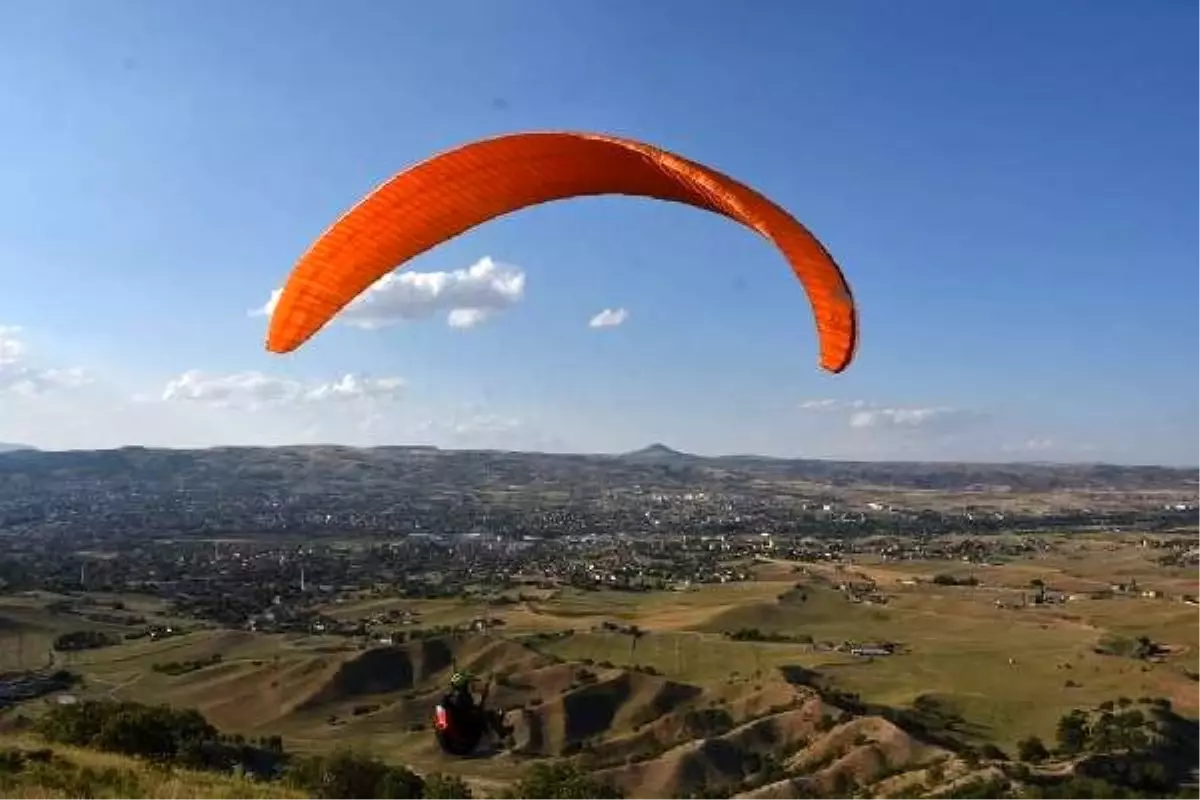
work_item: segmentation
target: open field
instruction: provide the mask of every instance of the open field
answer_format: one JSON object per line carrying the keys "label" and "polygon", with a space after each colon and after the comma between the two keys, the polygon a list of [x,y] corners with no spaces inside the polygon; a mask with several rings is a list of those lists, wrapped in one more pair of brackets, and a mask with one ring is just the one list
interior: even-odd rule
{"label": "open field", "polygon": [[[1196,667],[1197,632],[1195,608],[1176,602],[1137,599],[1083,600],[1062,606],[1014,610],[995,608],[992,593],[980,588],[919,586],[896,591],[886,607],[849,603],[836,590],[810,586],[805,603],[768,601],[731,608],[717,602],[709,621],[696,623],[696,633],[654,632],[654,614],[627,614],[625,619],[638,619],[652,631],[634,645],[630,637],[608,633],[580,634],[552,645],[552,651],[565,658],[651,665],[672,678],[707,683],[735,674],[748,675],[792,663],[812,668],[869,702],[906,707],[919,695],[932,694],[946,701],[977,727],[979,737],[1008,747],[1030,733],[1052,739],[1057,718],[1074,707],[1094,705],[1119,696],[1167,696],[1191,715],[1197,714],[1196,684],[1182,670]],[[903,644],[905,652],[870,660],[814,650],[811,646],[730,641],[714,634],[752,627],[771,633],[804,634],[819,642],[888,641]],[[1145,635],[1178,649],[1160,665],[1093,653],[1093,648],[1106,631],[1129,636]]]}
{"label": "open field", "polygon": [[[24,667],[65,666],[85,679],[73,692],[84,699],[116,699],[197,708],[221,730],[254,736],[280,734],[292,752],[319,752],[350,744],[425,773],[445,771],[461,775],[483,796],[493,796],[520,776],[532,761],[587,752],[612,780],[635,796],[687,793],[697,774],[717,786],[746,780],[695,748],[701,741],[768,741],[788,763],[824,758],[827,737],[854,766],[853,780],[865,786],[888,777],[848,743],[866,736],[813,727],[821,715],[846,720],[838,698],[853,696],[866,705],[852,723],[888,745],[896,769],[916,770],[948,753],[877,716],[885,709],[912,709],[932,703],[954,723],[954,736],[977,747],[990,743],[1009,753],[1030,734],[1052,743],[1061,716],[1123,697],[1137,702],[1166,697],[1184,717],[1197,718],[1197,608],[1182,601],[1197,590],[1194,573],[1152,562],[1138,539],[1056,536],[1050,549],[990,563],[937,560],[892,560],[872,554],[812,563],[765,557],[748,563],[753,580],[697,585],[681,591],[618,591],[571,588],[504,590],[507,603],[479,595],[426,599],[349,594],[323,609],[328,617],[349,622],[401,615],[397,644],[381,645],[376,634],[350,636],[251,632],[173,618],[161,599],[136,595],[87,595],[102,609],[114,604],[185,633],[48,657],[53,637],[79,629],[123,630],[62,611],[62,595],[0,596],[0,643],[11,660],[19,632]],[[496,680],[491,698],[514,726],[514,742],[500,752],[473,759],[450,759],[437,748],[427,728],[429,712],[455,664]],[[1148,637],[1159,649],[1152,658],[1100,654],[1096,646],[1115,638]],[[853,656],[851,644],[892,643],[891,655]],[[1,714],[37,717],[50,706],[38,699]],[[696,720],[715,712],[727,721],[707,734]],[[1055,601],[1032,605],[1038,581]],[[465,631],[483,616],[494,621],[485,633]],[[230,788],[214,784],[200,796],[222,796]],[[1137,591],[1111,589],[1136,580]],[[769,723],[773,733],[749,733]]]}

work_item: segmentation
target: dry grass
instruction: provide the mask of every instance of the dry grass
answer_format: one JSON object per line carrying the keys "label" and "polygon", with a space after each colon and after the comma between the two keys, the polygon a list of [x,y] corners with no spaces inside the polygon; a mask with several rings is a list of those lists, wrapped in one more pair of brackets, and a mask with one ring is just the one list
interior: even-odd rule
{"label": "dry grass", "polygon": [[[281,784],[265,784],[243,779],[210,776],[202,773],[188,773],[177,771],[165,776],[131,774],[131,782],[138,787],[141,796],[156,798],[269,798],[304,797],[304,794],[289,790]],[[48,786],[24,786],[21,791],[13,795],[0,794],[4,797],[39,798],[56,798],[65,796]],[[133,795],[123,784],[120,791],[109,796],[123,798]],[[80,797],[102,797],[107,796],[94,790]]]}
{"label": "dry grass", "polygon": [[27,762],[23,769],[13,772],[0,771],[0,798],[53,798],[76,797],[112,798],[146,797],[161,798],[280,798],[304,796],[279,783],[265,783],[223,774],[176,769],[162,769],[128,757],[77,748],[57,745],[49,746],[40,741],[26,738],[0,737],[0,750],[51,751],[54,757],[48,762]]}

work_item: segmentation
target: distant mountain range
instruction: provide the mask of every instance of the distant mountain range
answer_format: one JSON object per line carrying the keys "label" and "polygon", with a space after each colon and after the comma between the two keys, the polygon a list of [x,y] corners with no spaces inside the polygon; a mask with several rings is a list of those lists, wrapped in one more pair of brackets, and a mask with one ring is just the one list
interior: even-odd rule
{"label": "distant mountain range", "polygon": [[273,447],[222,447],[194,450],[134,447],[107,450],[45,451],[4,444],[11,451],[0,455],[0,495],[4,495],[8,478],[20,474],[23,480],[6,487],[15,493],[33,485],[65,487],[75,480],[109,482],[115,490],[133,483],[174,486],[177,480],[230,487],[239,482],[296,491],[364,491],[372,485],[386,492],[408,487],[495,485],[557,487],[565,490],[582,485],[691,486],[758,482],[762,485],[800,482],[822,485],[834,490],[866,486],[948,491],[977,491],[987,488],[1021,492],[1170,490],[1193,494],[1198,486],[1196,469],[1098,464],[903,462],[866,462],[776,458],[753,455],[705,456],[688,454],[658,443],[635,451],[616,455],[451,450],[403,446],[360,448],[329,445]]}
{"label": "distant mountain range", "polygon": [[23,451],[33,451],[37,449],[27,445],[12,443],[0,442],[0,453],[6,452]]}

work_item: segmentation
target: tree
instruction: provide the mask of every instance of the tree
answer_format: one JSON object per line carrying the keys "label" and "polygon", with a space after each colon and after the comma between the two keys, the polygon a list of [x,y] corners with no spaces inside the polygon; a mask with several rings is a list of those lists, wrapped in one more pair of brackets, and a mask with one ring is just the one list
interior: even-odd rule
{"label": "tree", "polygon": [[1061,718],[1057,726],[1056,737],[1059,749],[1064,753],[1070,755],[1083,752],[1087,745],[1089,737],[1088,719],[1085,713],[1076,709]]}
{"label": "tree", "polygon": [[547,800],[568,800],[594,798],[606,800],[614,798],[622,798],[623,794],[614,786],[597,780],[571,764],[563,762],[548,764],[540,763],[534,765],[521,780],[514,785],[505,796],[512,798],[543,798]]}
{"label": "tree", "polygon": [[297,759],[288,769],[288,779],[294,785],[319,798],[422,798],[424,790],[424,781],[416,774],[404,767],[385,764],[376,757],[343,749],[328,755]]}
{"label": "tree", "polygon": [[468,800],[473,797],[471,789],[461,777],[454,775],[448,775],[441,773],[434,773],[426,776],[423,797],[432,800]]}
{"label": "tree", "polygon": [[[375,793],[370,797],[379,798],[422,798],[424,794],[424,781],[420,776],[403,766],[387,766],[384,773],[376,785]],[[469,791],[464,797],[470,797]]]}
{"label": "tree", "polygon": [[[1011,784],[1007,779],[997,776],[988,779],[974,778],[964,783],[960,783],[948,790],[939,794],[938,797],[945,798],[997,798],[1009,796]],[[1091,797],[1100,797],[1105,795],[1087,795]]]}
{"label": "tree", "polygon": [[1038,763],[1049,757],[1049,752],[1040,738],[1032,736],[1018,742],[1017,748],[1018,758],[1022,761],[1033,763]]}
{"label": "tree", "polygon": [[1119,735],[1113,714],[1107,711],[1102,711],[1091,727],[1090,743],[1094,751],[1103,753],[1112,751],[1117,745]]}
{"label": "tree", "polygon": [[1008,757],[1006,753],[994,744],[989,742],[984,744],[980,748],[980,755],[985,759],[995,761],[1007,761]]}

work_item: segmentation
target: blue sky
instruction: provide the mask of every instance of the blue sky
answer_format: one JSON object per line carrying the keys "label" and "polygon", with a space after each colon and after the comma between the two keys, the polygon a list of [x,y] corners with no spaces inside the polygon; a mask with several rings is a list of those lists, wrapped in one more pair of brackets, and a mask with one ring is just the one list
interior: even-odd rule
{"label": "blue sky", "polygon": [[[1198,458],[1196,4],[1182,1],[794,2],[665,4],[618,0],[392,3],[21,0],[0,5],[0,437],[51,447],[328,441],[618,451],[660,440],[684,450],[822,457],[1196,463]],[[690,209],[623,197],[559,202],[489,223],[413,261],[404,273],[456,273],[491,258],[479,275],[522,275],[521,291],[497,299],[503,309],[467,329],[446,324],[454,293],[422,295],[423,319],[399,295],[383,299],[404,321],[372,330],[336,324],[286,358],[265,353],[262,306],[315,236],[370,188],[418,159],[480,137],[524,129],[586,129],[645,139],[732,174],[778,200],[823,239],[845,269],[859,303],[863,332],[857,362],[840,377],[820,372],[808,302],[776,250],[734,223]],[[589,327],[602,309],[625,309],[623,325]]]}

